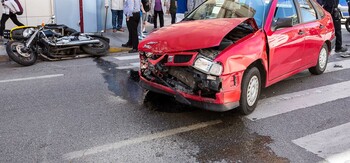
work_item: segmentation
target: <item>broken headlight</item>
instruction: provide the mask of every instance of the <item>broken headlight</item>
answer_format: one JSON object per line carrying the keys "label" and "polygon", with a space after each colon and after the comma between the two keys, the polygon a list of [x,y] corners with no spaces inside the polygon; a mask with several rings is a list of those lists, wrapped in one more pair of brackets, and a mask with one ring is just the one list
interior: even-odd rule
{"label": "broken headlight", "polygon": [[209,59],[202,57],[200,57],[196,59],[193,66],[194,68],[207,74],[215,75],[216,76],[220,76],[222,73],[223,68],[221,64],[214,62]]}

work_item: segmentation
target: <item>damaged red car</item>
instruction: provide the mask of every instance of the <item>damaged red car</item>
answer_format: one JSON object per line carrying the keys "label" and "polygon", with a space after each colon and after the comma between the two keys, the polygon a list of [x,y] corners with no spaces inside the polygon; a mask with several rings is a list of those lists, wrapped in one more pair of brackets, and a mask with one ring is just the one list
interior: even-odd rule
{"label": "damaged red car", "polygon": [[326,68],[329,54],[335,43],[334,27],[331,16],[314,0],[207,0],[184,18],[181,22],[160,29],[152,33],[139,44],[140,66],[140,85],[150,91],[174,96],[179,102],[193,106],[214,111],[225,111],[238,107],[243,114],[250,114],[256,108],[262,88],[269,86],[306,69],[313,74],[322,74]]}

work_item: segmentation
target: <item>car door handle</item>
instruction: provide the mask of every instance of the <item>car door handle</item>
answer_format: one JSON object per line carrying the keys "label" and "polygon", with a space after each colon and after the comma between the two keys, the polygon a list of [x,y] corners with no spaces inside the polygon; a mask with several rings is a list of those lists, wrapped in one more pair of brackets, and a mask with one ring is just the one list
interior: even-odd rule
{"label": "car door handle", "polygon": [[304,31],[303,30],[299,30],[298,34],[301,35],[305,34],[304,33]]}
{"label": "car door handle", "polygon": [[319,27],[321,29],[325,28],[323,27],[325,26],[321,24]]}

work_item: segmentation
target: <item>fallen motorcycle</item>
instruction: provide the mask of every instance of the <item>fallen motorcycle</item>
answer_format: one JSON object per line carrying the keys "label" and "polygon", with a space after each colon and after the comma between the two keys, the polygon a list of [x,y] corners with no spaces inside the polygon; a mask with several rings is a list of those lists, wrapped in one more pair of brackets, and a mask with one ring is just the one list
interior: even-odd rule
{"label": "fallen motorcycle", "polygon": [[38,56],[46,60],[58,60],[70,58],[75,58],[83,52],[88,54],[92,56],[102,56],[107,54],[109,49],[109,39],[102,36],[93,34],[76,32],[75,30],[61,25],[42,25],[37,27],[29,26],[25,26],[17,27],[9,31],[8,39],[12,39],[6,44],[6,50],[9,57],[10,58],[17,63],[24,66],[29,66],[35,64],[37,60]]}

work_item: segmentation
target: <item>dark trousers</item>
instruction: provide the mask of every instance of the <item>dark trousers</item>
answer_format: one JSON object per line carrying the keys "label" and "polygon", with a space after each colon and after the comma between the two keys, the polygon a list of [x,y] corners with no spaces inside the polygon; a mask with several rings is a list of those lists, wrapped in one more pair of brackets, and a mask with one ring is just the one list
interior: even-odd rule
{"label": "dark trousers", "polygon": [[157,28],[157,18],[159,14],[160,26],[161,27],[165,26],[164,25],[164,15],[163,11],[155,11],[154,9],[154,28]]}
{"label": "dark trousers", "polygon": [[137,28],[140,20],[140,14],[139,12],[135,12],[134,14],[133,12],[133,16],[129,18],[129,21],[127,21],[127,26],[129,33],[129,39],[127,43],[127,45],[132,45],[133,49],[138,49],[138,44],[139,44]]}
{"label": "dark trousers", "polygon": [[333,20],[335,31],[336,41],[335,46],[335,50],[338,50],[342,48],[342,40],[341,25],[341,21],[342,20],[338,19],[333,18]]}
{"label": "dark trousers", "polygon": [[0,36],[3,36],[4,31],[6,22],[9,18],[13,21],[13,23],[17,25],[18,26],[25,26],[20,22],[18,20],[16,14],[10,13],[9,15],[5,14],[2,15],[1,20],[0,32]]}
{"label": "dark trousers", "polygon": [[174,24],[176,21],[176,13],[170,13],[171,15],[171,24]]}
{"label": "dark trousers", "polygon": [[113,29],[120,29],[122,28],[123,14],[123,10],[111,10],[112,14],[112,23]]}

